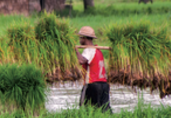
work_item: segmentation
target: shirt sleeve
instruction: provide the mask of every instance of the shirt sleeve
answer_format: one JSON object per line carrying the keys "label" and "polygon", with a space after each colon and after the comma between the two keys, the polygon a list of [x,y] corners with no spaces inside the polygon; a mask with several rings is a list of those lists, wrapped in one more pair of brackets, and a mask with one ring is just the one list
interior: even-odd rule
{"label": "shirt sleeve", "polygon": [[88,64],[90,64],[93,59],[95,55],[96,49],[94,48],[87,48],[83,50],[82,56],[88,60]]}

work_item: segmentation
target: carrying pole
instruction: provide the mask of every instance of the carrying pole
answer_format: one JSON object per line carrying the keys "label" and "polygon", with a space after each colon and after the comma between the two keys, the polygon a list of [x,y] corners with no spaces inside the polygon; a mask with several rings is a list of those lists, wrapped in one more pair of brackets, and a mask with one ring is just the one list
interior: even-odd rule
{"label": "carrying pole", "polygon": [[84,45],[76,45],[76,48],[93,48],[106,50],[110,50],[111,48],[108,46],[96,46]]}

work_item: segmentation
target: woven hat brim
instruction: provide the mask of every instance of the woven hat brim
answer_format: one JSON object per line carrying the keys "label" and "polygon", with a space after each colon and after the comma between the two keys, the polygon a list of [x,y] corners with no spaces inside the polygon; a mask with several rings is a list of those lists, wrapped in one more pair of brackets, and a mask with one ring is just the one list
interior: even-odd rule
{"label": "woven hat brim", "polygon": [[94,34],[94,36],[84,33],[85,34],[81,33],[78,33],[78,35],[90,37],[97,39],[97,38]]}

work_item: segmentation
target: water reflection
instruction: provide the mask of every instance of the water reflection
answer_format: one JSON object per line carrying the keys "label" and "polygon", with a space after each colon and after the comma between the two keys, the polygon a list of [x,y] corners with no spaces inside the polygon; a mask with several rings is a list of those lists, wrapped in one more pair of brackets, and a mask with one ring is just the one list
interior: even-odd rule
{"label": "water reflection", "polygon": [[[130,87],[118,85],[111,85],[110,90],[110,103],[113,110],[113,112],[118,112],[122,109],[124,109],[133,110],[136,105],[137,105],[138,99],[138,93],[140,94],[140,98],[143,92],[143,95],[144,103],[149,104],[150,102],[152,106],[155,107],[160,106],[161,102],[164,105],[171,105],[171,102],[170,97],[166,96],[164,99],[160,99],[159,97],[159,93],[157,90],[152,93],[154,94],[150,94],[150,90],[148,89],[142,91],[139,89],[135,88],[133,89]],[[45,105],[47,110],[51,112],[54,111],[58,111],[58,112],[62,109],[73,108],[73,106],[78,108],[78,103],[82,86],[80,83],[77,83],[73,85],[73,83],[68,83],[64,84],[58,84],[52,85],[49,87],[50,91],[50,93],[48,93],[48,100]]]}

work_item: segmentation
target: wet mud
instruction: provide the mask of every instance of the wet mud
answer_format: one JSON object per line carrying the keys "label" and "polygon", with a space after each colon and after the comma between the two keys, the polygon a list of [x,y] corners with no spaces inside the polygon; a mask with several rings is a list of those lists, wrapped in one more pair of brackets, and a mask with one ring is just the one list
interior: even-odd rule
{"label": "wet mud", "polygon": [[151,94],[154,90],[158,89],[160,94],[160,98],[164,98],[166,96],[171,94],[171,71],[165,76],[159,73],[155,73],[154,75],[150,76],[146,74],[140,73],[142,72],[137,73],[133,73],[129,70],[131,69],[127,69],[127,71],[125,70],[113,71],[113,70],[108,73],[108,82],[114,84],[118,84],[132,86],[132,88],[135,87],[135,86],[140,88],[141,89],[146,89],[148,87],[150,88]]}

